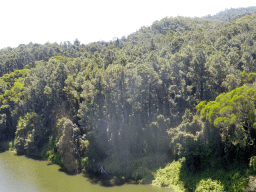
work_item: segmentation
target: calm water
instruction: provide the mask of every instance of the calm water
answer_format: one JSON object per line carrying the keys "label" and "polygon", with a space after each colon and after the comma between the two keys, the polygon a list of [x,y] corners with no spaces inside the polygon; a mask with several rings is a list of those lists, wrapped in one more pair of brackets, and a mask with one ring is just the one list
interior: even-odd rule
{"label": "calm water", "polygon": [[167,192],[172,191],[167,189],[149,186],[141,185],[130,185],[130,184],[114,187],[103,187],[98,184],[93,184],[90,179],[82,176],[82,174],[71,176],[59,171],[59,166],[55,165],[48,165],[46,161],[42,161],[30,159],[23,156],[17,156],[12,152],[5,152],[0,154],[0,192],[55,192],[61,191],[62,192],[71,192],[73,191],[78,192],[82,191],[83,192],[132,192]]}

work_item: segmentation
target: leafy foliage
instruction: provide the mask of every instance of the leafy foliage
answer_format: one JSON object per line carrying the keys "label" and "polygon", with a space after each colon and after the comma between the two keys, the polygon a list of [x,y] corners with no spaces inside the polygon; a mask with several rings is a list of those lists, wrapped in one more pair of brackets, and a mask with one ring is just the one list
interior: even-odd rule
{"label": "leafy foliage", "polygon": [[34,155],[39,154],[40,156],[40,150],[42,149],[43,143],[45,138],[46,130],[42,125],[40,118],[36,113],[27,113],[24,117],[20,117],[17,125],[17,129],[15,134],[14,145],[17,151],[17,154],[23,154],[25,153],[29,155],[35,154]]}
{"label": "leafy foliage", "polygon": [[[166,167],[158,170],[155,175],[155,180],[152,181],[153,185],[162,186],[167,186],[177,191],[244,191],[247,187],[249,183],[249,175],[253,173],[249,170],[246,164],[239,164],[235,163],[229,165],[224,168],[220,167],[212,168],[201,171],[197,173],[191,173],[186,165],[184,158],[177,161],[175,161],[166,165]],[[248,191],[253,188],[253,186],[249,186]]]}
{"label": "leafy foliage", "polygon": [[[128,36],[108,42],[99,42],[83,45],[76,39],[73,44],[69,42],[40,45],[36,44],[22,45],[16,48],[8,48],[0,50],[0,142],[10,141],[14,139],[14,145],[18,154],[42,156],[60,165],[69,172],[78,172],[82,170],[93,171],[99,174],[107,173],[152,181],[152,172],[169,161],[176,160],[175,164],[186,164],[188,172],[195,174],[203,172],[209,167],[213,169],[235,163],[248,164],[251,157],[256,155],[255,141],[256,137],[255,103],[256,57],[255,45],[256,19],[254,12],[247,15],[239,15],[226,11],[225,14],[236,17],[224,22],[225,16],[220,19],[178,17],[174,18],[165,18],[139,30]],[[193,190],[227,189],[226,184],[220,184],[218,177],[209,179],[205,177],[192,186]],[[160,183],[167,186],[177,184],[187,189],[187,186],[179,182],[177,172],[170,176],[166,172],[168,179]],[[186,160],[178,160],[185,156]]]}

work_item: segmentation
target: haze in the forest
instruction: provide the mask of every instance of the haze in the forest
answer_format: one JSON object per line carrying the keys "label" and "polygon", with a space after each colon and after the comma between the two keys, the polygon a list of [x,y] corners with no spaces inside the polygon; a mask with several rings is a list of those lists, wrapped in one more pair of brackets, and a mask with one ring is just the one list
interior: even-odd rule
{"label": "haze in the forest", "polygon": [[192,1],[188,0],[176,1],[163,0],[155,1],[136,0],[126,1],[109,0],[89,1],[76,0],[70,1],[51,0],[39,1],[25,0],[21,1],[17,0],[11,1],[3,0],[0,4],[1,9],[0,13],[1,25],[0,48],[9,47],[16,47],[20,44],[37,43],[43,44],[47,42],[51,43],[68,41],[72,42],[77,38],[84,44],[103,40],[109,41],[116,37],[120,38],[128,35],[138,30],[143,26],[150,26],[156,20],[160,20],[165,17],[187,16],[188,17],[201,17],[209,14],[213,15],[226,9],[232,8],[247,7],[256,5],[253,0],[235,1],[210,1],[196,0]]}
{"label": "haze in the forest", "polygon": [[[183,191],[256,191],[255,181],[256,167],[256,7],[228,9],[215,14],[202,17],[165,17],[154,22],[149,26],[141,26],[140,29],[126,37],[116,38],[110,41],[100,41],[84,44],[79,40],[40,44],[36,43],[22,44],[15,48],[9,47],[0,50],[0,151],[10,150],[29,157],[45,159],[61,166],[62,170],[70,174],[86,173],[96,180],[105,179],[109,185],[116,185],[130,181],[138,183],[145,183],[172,188]],[[70,26],[66,23],[65,28],[79,29],[78,25]]]}

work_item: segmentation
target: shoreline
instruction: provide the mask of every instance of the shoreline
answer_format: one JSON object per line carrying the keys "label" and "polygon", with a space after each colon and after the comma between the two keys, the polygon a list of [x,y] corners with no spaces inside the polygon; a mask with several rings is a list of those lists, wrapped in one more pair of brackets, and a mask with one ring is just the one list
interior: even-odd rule
{"label": "shoreline", "polygon": [[159,186],[148,183],[143,183],[141,179],[128,178],[123,176],[117,176],[108,174],[106,175],[100,175],[96,172],[90,171],[81,170],[80,172],[74,173],[70,173],[67,171],[61,166],[46,159],[42,157],[40,158],[37,156],[21,155],[17,155],[17,152],[14,150],[0,150],[0,154],[5,152],[12,153],[12,155],[20,156],[21,157],[23,156],[27,158],[32,160],[43,161],[47,162],[47,165],[57,165],[59,168],[58,172],[59,171],[71,176],[80,175],[98,184],[103,187],[113,187],[132,184],[133,185],[139,185],[156,187],[169,189],[171,188]]}

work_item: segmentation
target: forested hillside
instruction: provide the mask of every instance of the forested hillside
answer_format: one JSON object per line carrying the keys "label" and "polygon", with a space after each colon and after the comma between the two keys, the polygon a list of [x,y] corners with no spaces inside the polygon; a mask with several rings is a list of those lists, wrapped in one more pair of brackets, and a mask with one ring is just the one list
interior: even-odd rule
{"label": "forested hillside", "polygon": [[230,21],[235,19],[241,17],[252,14],[256,11],[256,7],[254,6],[249,6],[251,7],[241,8],[236,8],[226,9],[223,11],[221,11],[214,15],[208,15],[202,18],[212,19],[215,20]]}
{"label": "forested hillside", "polygon": [[168,163],[186,157],[185,164],[192,174],[210,167],[225,166],[237,162],[249,165],[250,158],[256,155],[256,134],[255,129],[256,123],[256,94],[254,84],[256,76],[256,16],[254,12],[228,22],[219,21],[214,18],[189,18],[183,17],[165,18],[139,30],[128,36],[108,42],[99,42],[83,45],[77,39],[73,42],[22,45],[16,48],[5,48],[0,51],[0,148],[5,149],[7,143],[20,154],[45,158],[60,165],[69,172],[91,171],[103,174],[122,176],[149,181],[153,179],[152,172]]}

